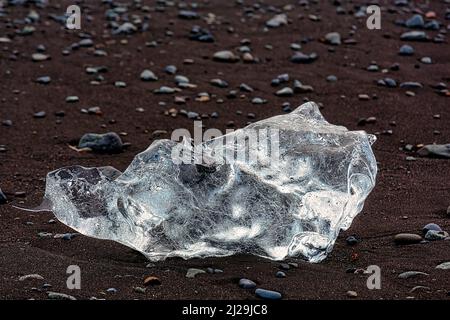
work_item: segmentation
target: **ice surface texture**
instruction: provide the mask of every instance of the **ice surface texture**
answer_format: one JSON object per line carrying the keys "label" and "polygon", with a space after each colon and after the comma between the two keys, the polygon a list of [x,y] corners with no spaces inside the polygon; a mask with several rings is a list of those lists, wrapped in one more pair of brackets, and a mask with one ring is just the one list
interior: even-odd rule
{"label": "ice surface texture", "polygon": [[[376,138],[362,131],[349,131],[344,127],[330,124],[323,118],[316,104],[310,102],[302,105],[293,112],[263,120],[228,134],[228,138],[241,138],[253,130],[271,128],[279,131],[279,161],[268,161],[261,154],[264,148],[243,143],[234,147],[258,153],[258,161],[239,160],[229,163],[220,161],[214,152],[210,154],[208,165],[190,164],[177,164],[172,157],[173,148],[180,144],[171,140],[158,140],[153,142],[148,149],[136,156],[128,168],[122,173],[111,167],[87,168],[79,166],[67,167],[48,173],[46,183],[45,199],[40,209],[52,210],[59,220],[82,234],[97,238],[114,240],[141,252],[152,261],[175,256],[186,258],[214,256],[226,256],[238,253],[248,253],[276,260],[299,256],[311,262],[320,262],[330,252],[341,229],[347,229],[356,215],[362,210],[364,201],[375,184],[377,166],[371,147]],[[194,147],[196,156],[200,151],[219,151],[230,146],[213,144],[211,140]]]}

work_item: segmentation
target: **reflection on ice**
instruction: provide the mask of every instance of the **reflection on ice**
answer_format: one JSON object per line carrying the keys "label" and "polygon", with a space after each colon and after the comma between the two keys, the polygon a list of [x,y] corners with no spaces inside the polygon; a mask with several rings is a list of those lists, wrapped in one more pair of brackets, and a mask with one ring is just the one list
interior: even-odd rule
{"label": "reflection on ice", "polygon": [[140,251],[153,261],[172,256],[179,256],[184,258],[231,255],[237,253],[249,253],[277,260],[292,256],[301,256],[311,262],[321,261],[332,248],[339,231],[349,227],[353,219],[362,209],[364,201],[374,186],[377,169],[371,145],[376,139],[362,131],[349,131],[344,127],[328,124],[314,103],[306,103],[291,113],[262,120],[232,133],[242,144],[232,147],[250,152],[266,152],[240,138],[257,129],[271,128],[278,131],[278,161],[250,161],[241,158],[228,162],[218,158],[229,147],[212,140],[196,146],[184,144],[193,148],[194,155],[205,150],[208,155],[208,165],[181,163],[173,159],[174,149],[179,147],[178,143],[168,140],[156,140],[148,149],[137,155],[128,168],[122,173],[110,167],[88,168],[77,166],[63,168],[49,173],[46,181],[45,204],[39,208],[52,210],[59,220],[81,233],[92,237],[114,240]]}

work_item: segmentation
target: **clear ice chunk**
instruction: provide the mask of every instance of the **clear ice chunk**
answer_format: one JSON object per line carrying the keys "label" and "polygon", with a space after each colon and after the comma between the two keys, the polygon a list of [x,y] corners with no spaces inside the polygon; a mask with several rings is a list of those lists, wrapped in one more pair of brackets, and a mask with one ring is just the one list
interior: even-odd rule
{"label": "clear ice chunk", "polygon": [[[290,113],[266,119],[222,136],[196,145],[185,139],[180,143],[168,139],[154,141],[147,150],[137,155],[129,166],[123,173],[111,167],[87,168],[79,166],[65,167],[47,174],[44,203],[35,210],[51,210],[59,220],[82,234],[96,238],[113,240],[142,252],[148,259],[156,261],[175,256],[186,258],[216,256],[227,256],[238,253],[256,255],[275,260],[299,256],[311,262],[318,262],[324,259],[331,250],[340,230],[346,230],[363,207],[364,201],[374,186],[377,170],[376,162],[371,146],[376,140],[374,136],[361,131],[349,131],[344,127],[330,124],[324,119],[315,103],[308,102]],[[248,136],[256,130],[260,132],[269,128],[278,133],[277,142],[270,134],[257,141],[275,142],[277,159],[268,158],[265,148],[248,142]],[[199,154],[203,154],[207,163],[182,163],[173,156],[181,145],[192,152],[192,159],[198,160]],[[258,159],[246,157],[224,162],[224,154],[230,150],[256,154]],[[234,141],[233,145],[221,143],[225,137]]]}

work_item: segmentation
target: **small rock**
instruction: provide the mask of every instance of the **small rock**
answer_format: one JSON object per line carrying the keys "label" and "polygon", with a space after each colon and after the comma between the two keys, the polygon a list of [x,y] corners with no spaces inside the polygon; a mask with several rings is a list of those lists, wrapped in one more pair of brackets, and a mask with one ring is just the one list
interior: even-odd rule
{"label": "small rock", "polygon": [[351,298],[356,298],[358,296],[357,292],[353,291],[347,291],[346,295]]}
{"label": "small rock", "polygon": [[273,300],[278,300],[282,298],[282,294],[276,291],[268,290],[259,288],[255,290],[255,292],[256,296],[262,298],[262,299]]}
{"label": "small rock", "polygon": [[305,54],[301,52],[297,52],[291,57],[290,61],[294,63],[304,64],[308,64],[313,62],[318,59],[318,55],[316,53],[306,54]]}
{"label": "small rock", "polygon": [[288,87],[284,87],[276,92],[275,95],[282,97],[288,97],[293,95],[294,94],[293,89]]}
{"label": "small rock", "polygon": [[38,235],[40,238],[49,238],[53,236],[53,234],[52,233],[44,232],[39,232]]}
{"label": "small rock", "polygon": [[346,238],[346,243],[351,246],[355,245],[360,241],[354,236],[350,236]]}
{"label": "small rock", "polygon": [[48,76],[41,76],[43,77],[38,77],[35,81],[36,83],[43,84],[49,84],[51,82],[51,78]]}
{"label": "small rock", "polygon": [[145,286],[154,285],[160,285],[161,283],[160,279],[154,276],[149,276],[145,278],[143,283],[144,283]]}
{"label": "small rock", "polygon": [[35,53],[33,54],[32,55],[32,61],[37,62],[39,62],[47,60],[50,58],[48,55],[41,53]]}
{"label": "small rock", "polygon": [[399,55],[404,56],[410,56],[414,54],[414,50],[412,46],[408,45],[404,45],[400,48],[399,53]]}
{"label": "small rock", "polygon": [[408,31],[410,32],[406,32],[401,35],[401,40],[406,41],[428,41],[429,39],[426,33],[422,31]]}
{"label": "small rock", "polygon": [[74,103],[79,101],[79,97],[77,96],[67,96],[65,100],[68,103]]}
{"label": "small rock", "polygon": [[327,76],[326,80],[329,82],[335,82],[339,79],[334,75],[330,75],[328,76]]}
{"label": "small rock", "polygon": [[239,286],[244,289],[251,289],[256,288],[256,283],[248,279],[244,278],[241,278],[239,282]]}
{"label": "small rock", "polygon": [[429,57],[422,57],[420,60],[421,63],[426,64],[432,64],[432,59]]}
{"label": "small rock", "polygon": [[279,278],[285,278],[286,276],[286,275],[283,271],[279,271],[276,273],[276,277]]}
{"label": "small rock", "polygon": [[5,204],[7,202],[7,198],[5,194],[3,193],[1,189],[0,190],[0,204]]}
{"label": "small rock", "polygon": [[19,281],[24,281],[32,279],[33,280],[44,280],[44,277],[38,274],[30,274],[26,275],[19,277]]}
{"label": "small rock", "polygon": [[200,17],[198,13],[194,11],[186,10],[180,10],[178,13],[178,17],[182,19],[191,20],[195,19],[199,19]]}
{"label": "small rock", "polygon": [[139,287],[135,287],[133,288],[134,292],[140,293],[144,293],[146,292],[146,288]]}
{"label": "small rock", "polygon": [[358,97],[359,100],[366,101],[370,100],[370,99],[369,95],[365,94],[359,94]]}
{"label": "small rock", "polygon": [[428,276],[429,274],[423,272],[415,271],[406,271],[408,272],[404,272],[398,275],[398,278],[403,279],[413,278],[419,276]]}
{"label": "small rock", "polygon": [[429,223],[423,227],[422,232],[424,234],[425,234],[429,231],[431,230],[438,231],[438,232],[442,231],[441,227],[438,225],[434,223]]}
{"label": "small rock", "polygon": [[442,263],[436,266],[436,269],[449,270],[450,268],[450,262],[445,262],[443,263]]}
{"label": "small rock", "polygon": [[341,43],[341,37],[339,33],[337,32],[330,32],[332,33],[328,33],[325,37],[326,42],[332,45],[340,45]]}
{"label": "small rock", "polygon": [[154,89],[156,90],[152,91],[156,94],[171,94],[177,91],[173,88],[166,86],[162,86],[158,89]]}
{"label": "small rock", "polygon": [[158,79],[158,78],[151,70],[145,69],[140,75],[140,79],[143,81],[157,81]]}
{"label": "small rock", "polygon": [[48,291],[47,294],[48,298],[54,300],[76,300],[76,298],[70,295],[65,294],[56,292]]}
{"label": "small rock", "polygon": [[169,65],[165,67],[164,70],[166,73],[172,75],[176,73],[177,71],[177,67],[173,65]]}
{"label": "small rock", "polygon": [[425,234],[425,236],[424,238],[429,241],[444,240],[449,237],[449,235],[446,231],[442,231],[430,230]]}
{"label": "small rock", "polygon": [[114,83],[115,87],[121,88],[125,88],[127,86],[125,82],[121,81],[117,81]]}
{"label": "small rock", "polygon": [[197,276],[195,275],[206,273],[204,270],[195,268],[189,268],[186,274],[186,278],[194,278]]}
{"label": "small rock", "polygon": [[449,158],[450,160],[450,144],[441,145],[437,144],[433,144],[431,145],[426,145],[420,149],[418,150],[418,154],[423,157],[428,157],[445,158]]}
{"label": "small rock", "polygon": [[221,88],[226,88],[228,87],[228,83],[225,81],[221,79],[212,79],[210,82],[211,85]]}
{"label": "small rock", "polygon": [[240,58],[233,53],[233,52],[226,50],[222,51],[220,51],[216,52],[213,56],[213,59],[220,62],[237,62],[239,59]]}
{"label": "small rock", "polygon": [[266,26],[270,28],[275,28],[279,27],[288,23],[286,14],[280,14],[276,15],[272,18],[266,22]]}
{"label": "small rock", "polygon": [[40,111],[33,114],[34,119],[35,118],[45,118],[46,116],[46,112],[44,111]]}
{"label": "small rock", "polygon": [[119,135],[113,132],[102,134],[88,133],[82,136],[78,144],[78,148],[90,148],[92,151],[100,153],[117,153],[123,151],[123,143]]}
{"label": "small rock", "polygon": [[397,234],[394,238],[395,243],[400,244],[413,244],[418,243],[422,241],[422,237],[420,235],[414,234],[404,233],[400,233],[402,234]]}
{"label": "small rock", "polygon": [[417,14],[415,15],[414,15],[409,19],[405,22],[406,27],[411,28],[423,28],[425,24],[424,20],[422,16],[418,14]]}
{"label": "small rock", "polygon": [[251,104],[264,104],[268,101],[259,97],[254,97],[251,102],[253,103]]}
{"label": "small rock", "polygon": [[115,288],[108,288],[106,291],[106,292],[111,293],[116,293],[118,290]]}

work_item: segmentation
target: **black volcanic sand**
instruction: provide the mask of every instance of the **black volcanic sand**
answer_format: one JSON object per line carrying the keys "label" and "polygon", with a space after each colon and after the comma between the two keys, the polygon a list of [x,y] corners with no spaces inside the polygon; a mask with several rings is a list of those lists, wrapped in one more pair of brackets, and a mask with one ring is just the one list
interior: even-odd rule
{"label": "black volcanic sand", "polygon": [[[448,96],[438,94],[431,86],[441,82],[448,84],[450,77],[450,48],[446,35],[450,21],[445,19],[448,1],[430,1],[430,7],[383,6],[381,30],[367,30],[364,18],[355,18],[355,5],[361,1],[343,5],[348,14],[338,14],[330,1],[311,1],[308,7],[294,1],[264,1],[257,6],[241,5],[234,1],[199,1],[197,10],[202,19],[188,20],[178,18],[178,1],[160,11],[154,1],[142,1],[149,9],[147,13],[130,4],[128,17],[131,22],[134,14],[148,17],[148,30],[130,35],[112,35],[104,14],[109,5],[90,1],[82,1],[82,30],[66,31],[61,24],[49,18],[50,14],[61,15],[72,1],[51,1],[45,9],[29,5],[4,7],[7,14],[0,14],[0,38],[8,37],[12,42],[0,42],[0,121],[12,120],[13,126],[0,126],[0,177],[0,185],[9,202],[0,206],[0,298],[5,299],[48,299],[42,284],[51,284],[50,290],[70,294],[81,300],[92,297],[113,299],[255,299],[254,292],[238,288],[237,282],[242,276],[254,280],[260,287],[280,291],[285,299],[348,299],[346,292],[352,290],[358,293],[357,299],[449,299],[450,271],[435,269],[436,265],[450,260],[450,241],[438,241],[409,245],[395,245],[394,234],[405,232],[421,234],[422,227],[430,221],[450,231],[450,217],[445,214],[450,202],[450,160],[418,157],[416,145],[450,142],[450,112]],[[206,127],[224,130],[232,120],[236,128],[245,126],[249,120],[246,115],[253,112],[258,120],[283,113],[282,102],[289,102],[293,109],[307,99],[323,104],[322,113],[329,122],[378,134],[378,140],[373,147],[379,166],[377,185],[349,230],[341,233],[331,254],[320,264],[311,264],[292,258],[299,266],[286,271],[284,280],[274,277],[280,263],[251,256],[184,260],[170,259],[147,269],[144,256],[122,245],[78,235],[71,240],[38,237],[38,232],[64,233],[73,231],[59,222],[50,225],[51,213],[29,213],[12,208],[12,204],[34,206],[40,203],[45,187],[45,176],[49,171],[68,165],[98,166],[111,165],[123,171],[136,154],[144,150],[156,139],[152,133],[156,130],[168,131],[160,138],[168,138],[175,128],[193,129],[193,121],[182,114],[172,117],[164,114],[172,108],[210,114],[216,110],[221,116],[202,120]],[[127,133],[123,140],[132,144],[123,153],[102,155],[76,152],[70,148],[85,132],[108,132]],[[400,34],[412,30],[393,22],[408,19],[416,12],[424,14],[433,10],[441,24],[441,31],[426,30],[431,40],[440,33],[444,43],[400,41]],[[250,39],[251,54],[260,61],[256,63],[223,63],[212,60],[215,51],[231,50],[237,53],[242,39]],[[270,85],[271,80],[283,72],[314,88],[314,92],[301,93],[285,98],[275,96],[273,92],[285,86],[292,86],[292,81],[275,88]],[[156,95],[151,91],[163,85],[175,87],[173,75],[164,74],[164,66],[173,64],[198,87],[174,94]],[[350,268],[366,268],[370,265],[379,265],[382,273],[381,290],[369,290],[366,286],[367,275],[345,272]],[[294,52],[289,46],[293,42],[302,44],[301,52],[316,52],[320,57],[312,64],[293,64],[289,59]],[[413,81],[423,83],[423,88],[411,90],[416,96],[406,96],[407,89],[377,86],[377,79],[392,78],[398,82]],[[80,48],[65,56],[62,51],[80,40],[83,35],[91,35],[96,48],[107,51],[106,57],[94,56],[94,48]],[[82,271],[82,290],[66,289],[66,267],[79,264]],[[32,24],[36,29],[32,35],[22,36],[15,33],[32,8],[40,14],[40,20]],[[194,24],[209,29],[215,38],[215,43],[204,43],[187,38]],[[357,44],[342,44],[329,51],[330,46],[322,41],[327,32],[339,32],[344,40],[353,38]],[[275,15],[275,11],[286,12],[290,23],[264,32],[265,22]],[[89,84],[96,76],[84,72],[88,66],[106,66],[108,70],[99,85]],[[222,274],[202,274],[193,279],[185,278],[189,267],[223,269]],[[136,293],[133,287],[143,287],[143,279],[150,274],[159,277],[161,285],[147,287],[146,293]],[[50,60],[34,63],[30,57],[40,43],[46,46]],[[225,97],[230,89],[238,89],[242,82],[254,88],[252,93],[239,92],[235,100]],[[151,69],[160,79],[156,82],[142,82],[138,76],[145,69]],[[407,43],[414,47],[415,55],[406,57],[398,56],[399,47]],[[220,78],[229,82],[229,89],[216,88],[208,83],[212,78]],[[404,271],[422,271],[430,275],[404,279],[397,276]],[[81,108],[101,107],[102,115],[81,114]],[[35,273],[42,275],[44,280],[19,281],[20,276]],[[210,102],[194,101],[200,91],[213,95]],[[355,246],[346,245],[345,238],[354,234],[362,241]],[[39,76],[50,76],[52,80],[47,86],[33,82]],[[175,105],[174,95],[190,97],[185,105]],[[376,122],[358,126],[359,118],[376,117]],[[250,103],[253,97],[267,98],[267,104],[257,105]],[[64,100],[69,95],[79,95],[80,102],[69,104]],[[365,70],[373,60],[379,67],[378,73]],[[426,55],[434,62],[428,65],[417,61]],[[37,111],[45,111],[47,117],[40,119],[32,117]],[[327,82],[326,77],[333,74],[339,78],[336,83]],[[114,81],[126,81],[126,88],[114,87]],[[369,101],[358,100],[360,93],[369,95]],[[415,146],[411,152],[402,149],[407,143]],[[390,66],[398,62],[400,71],[391,71]],[[65,111],[65,117],[55,117],[55,111]],[[117,293],[106,293],[107,288],[117,288]],[[310,14],[320,17],[320,21],[311,21]],[[157,40],[156,48],[145,44]],[[186,59],[194,59],[194,64],[182,63]],[[406,161],[407,156],[415,157],[417,161]],[[429,287],[420,289],[410,292],[416,286]],[[204,18],[214,20],[210,26]],[[312,41],[300,43],[308,37]]]}

